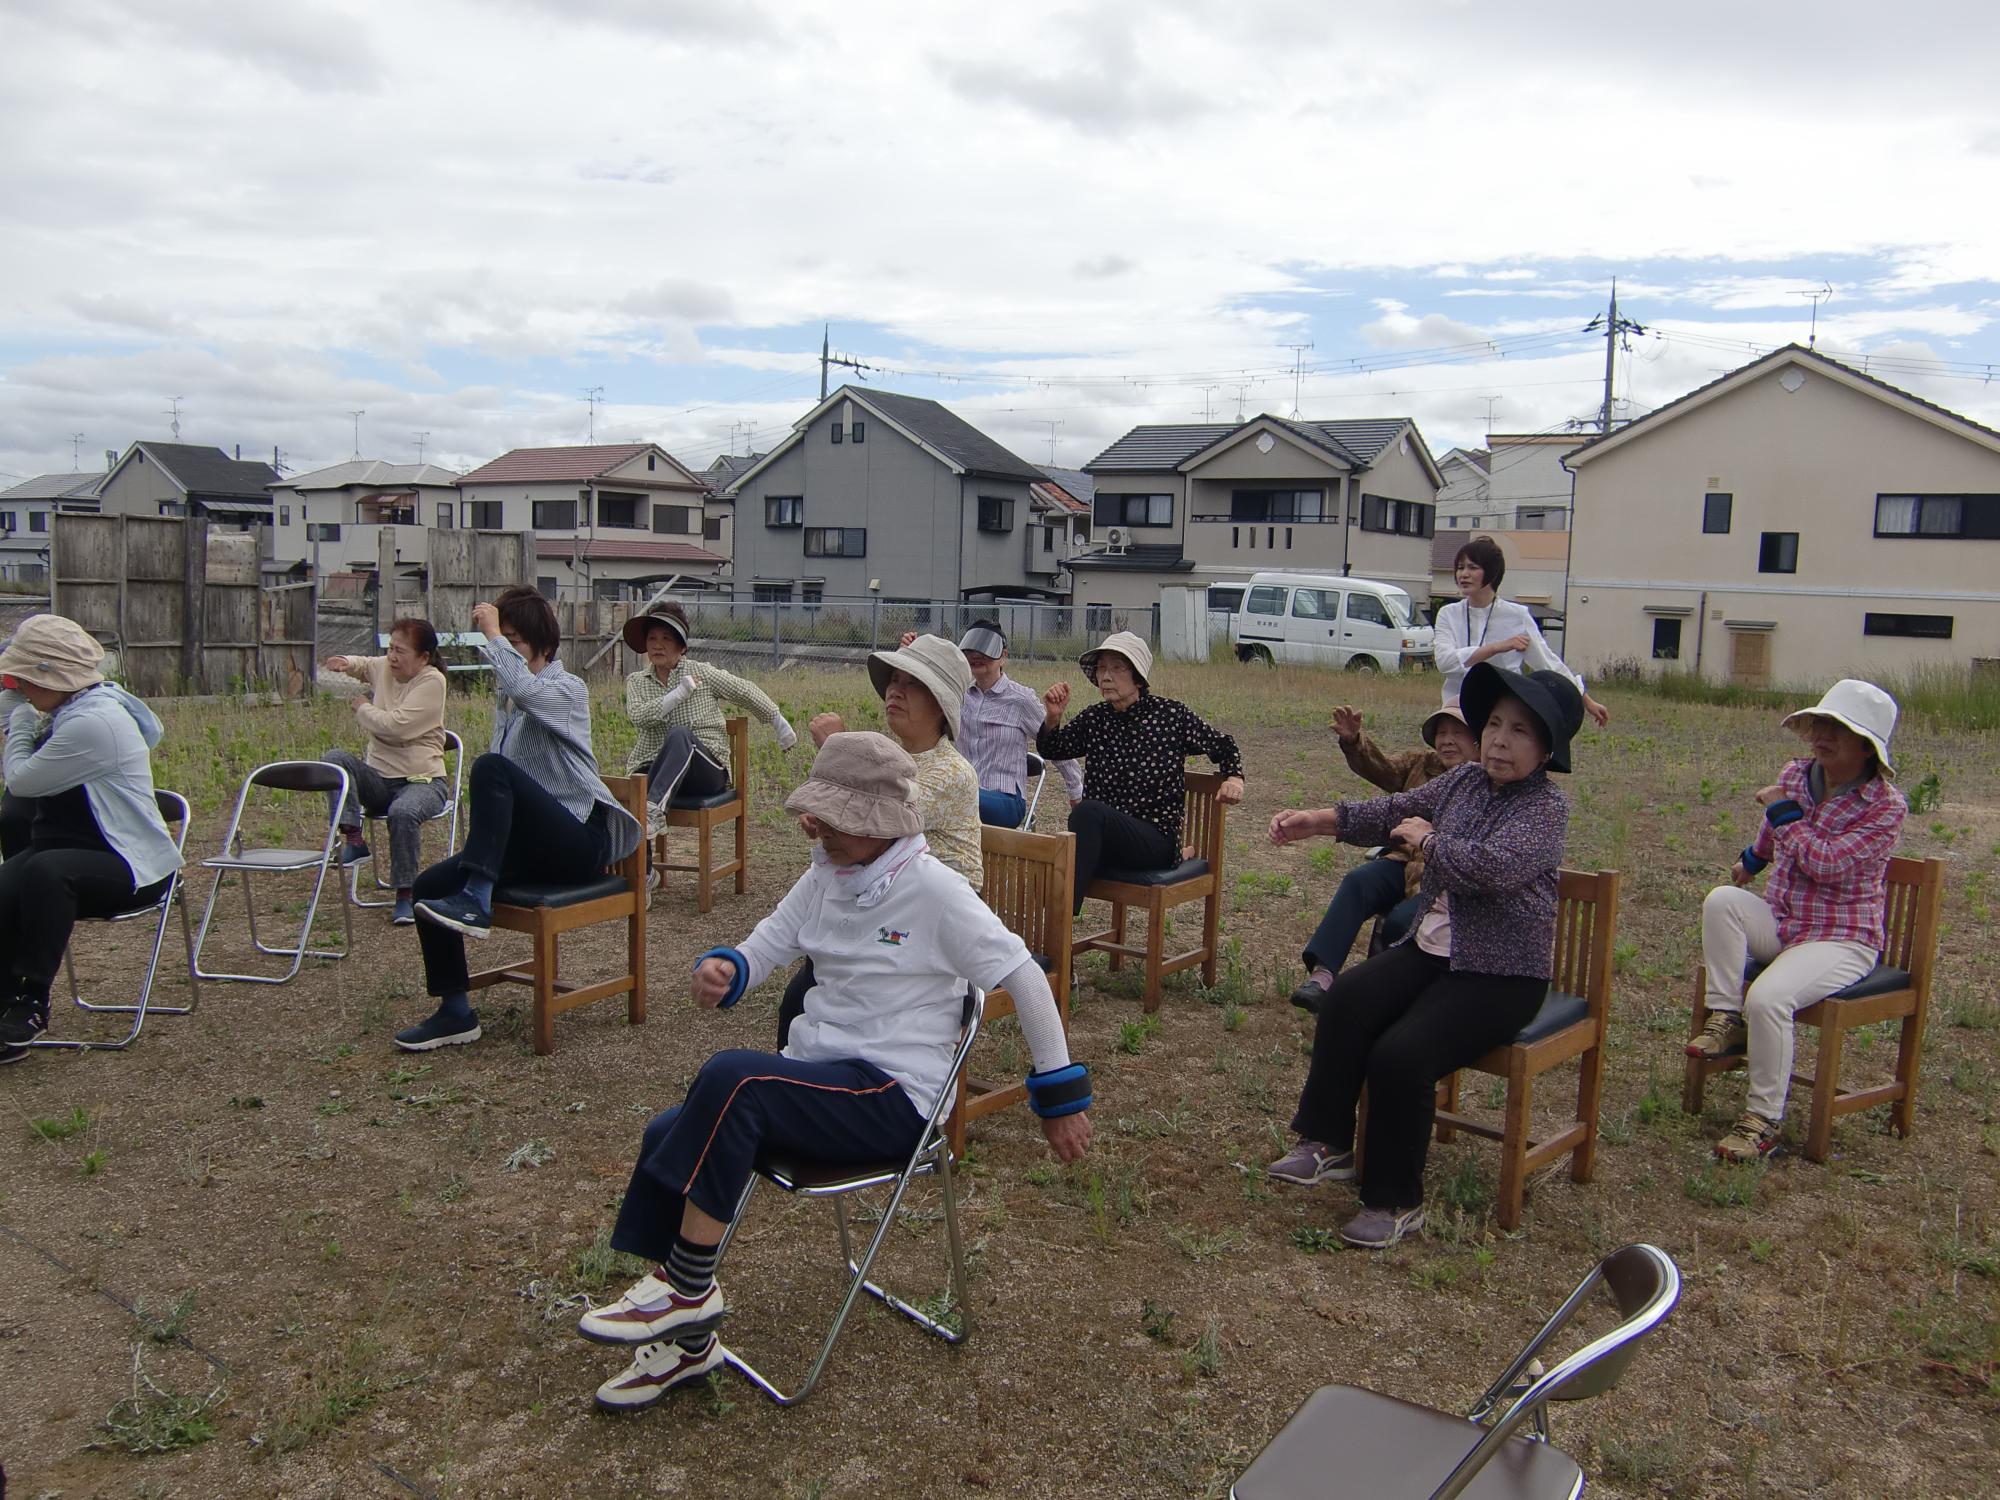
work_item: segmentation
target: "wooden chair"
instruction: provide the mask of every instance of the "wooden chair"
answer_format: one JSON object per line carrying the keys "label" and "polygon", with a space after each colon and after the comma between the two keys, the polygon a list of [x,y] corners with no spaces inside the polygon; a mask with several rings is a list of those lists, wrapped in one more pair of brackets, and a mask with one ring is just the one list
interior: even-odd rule
{"label": "wooden chair", "polygon": [[[493,927],[526,934],[533,938],[533,956],[524,964],[505,965],[471,974],[468,988],[476,990],[500,983],[524,984],[533,989],[533,1046],[538,1055],[554,1052],[553,1023],[555,1015],[620,993],[628,996],[628,1021],[635,1025],[645,1021],[646,921],[648,906],[644,842],[597,880],[574,886],[513,882],[496,887],[493,897]],[[600,923],[623,920],[627,925],[627,973],[585,985],[563,979],[559,975],[559,939],[562,934]],[[645,827],[645,775],[606,778],[606,785],[623,806]]]}
{"label": "wooden chair", "polygon": [[[730,743],[731,787],[706,797],[676,796],[668,806],[666,820],[669,827],[692,827],[697,830],[698,850],[695,864],[671,863],[666,861],[667,837],[663,832],[655,838],[654,866],[662,871],[691,872],[697,875],[698,912],[706,914],[712,910],[714,882],[733,873],[736,894],[747,892],[747,810],[750,769],[747,718],[734,716],[725,722]],[[734,820],[735,829],[735,855],[731,863],[712,867],[714,828]]]}
{"label": "wooden chair", "polygon": [[[1162,1000],[1162,980],[1168,975],[1200,964],[1205,984],[1217,982],[1217,959],[1226,809],[1215,797],[1225,777],[1215,773],[1184,772],[1186,791],[1184,837],[1195,852],[1176,866],[1156,871],[1103,870],[1090,884],[1085,896],[1108,901],[1112,908],[1109,928],[1074,940],[1077,952],[1104,951],[1113,972],[1120,971],[1126,958],[1143,959],[1145,966],[1144,1009],[1156,1012]],[[1196,900],[1203,902],[1202,938],[1197,946],[1173,955],[1164,954],[1166,912]],[[1136,907],[1148,917],[1145,947],[1126,944],[1128,909]]]}
{"label": "wooden chair", "polygon": [[[1025,942],[1031,954],[1046,971],[1066,1031],[1069,1009],[1071,976],[1075,834],[1046,835],[983,826],[982,833],[984,876],[982,895],[991,909]],[[1026,1100],[1025,1082],[1019,1077],[1003,1082],[962,1075],[956,1105],[947,1125],[951,1154],[962,1155],[968,1123]],[[984,1014],[988,1021],[1016,1013],[1012,996],[1002,987],[986,994]]]}
{"label": "wooden chair", "polygon": [[[1823,1163],[1829,1154],[1835,1118],[1889,1102],[1892,1128],[1906,1139],[1913,1131],[1921,1048],[1932,988],[1945,869],[1943,860],[1890,859],[1886,886],[1885,947],[1877,968],[1857,982],[1797,1012],[1795,1020],[1820,1028],[1819,1052],[1813,1075],[1794,1073],[1792,1082],[1811,1087],[1811,1105],[1803,1153],[1810,1160]],[[1866,1088],[1842,1089],[1840,1072],[1847,1033],[1887,1019],[1900,1021],[1897,1063],[1891,1083]],[[1744,1065],[1743,1053],[1717,1059],[1686,1059],[1683,1108],[1690,1115],[1701,1113],[1708,1076]],[[1699,1036],[1707,1020],[1705,975],[1696,973],[1692,1035]]]}
{"label": "wooden chair", "polygon": [[[1510,1231],[1519,1227],[1527,1174],[1568,1154],[1572,1181],[1588,1183],[1594,1171],[1620,875],[1615,871],[1584,872],[1564,870],[1559,874],[1559,900],[1552,979],[1540,1012],[1508,1044],[1491,1051],[1470,1065],[1473,1070],[1505,1078],[1508,1089],[1500,1126],[1460,1115],[1460,1072],[1445,1077],[1438,1085],[1436,1132],[1439,1142],[1451,1141],[1459,1130],[1501,1142],[1502,1157],[1496,1215],[1500,1228]],[[1541,1142],[1529,1138],[1535,1078],[1573,1058],[1580,1062],[1574,1122]]]}

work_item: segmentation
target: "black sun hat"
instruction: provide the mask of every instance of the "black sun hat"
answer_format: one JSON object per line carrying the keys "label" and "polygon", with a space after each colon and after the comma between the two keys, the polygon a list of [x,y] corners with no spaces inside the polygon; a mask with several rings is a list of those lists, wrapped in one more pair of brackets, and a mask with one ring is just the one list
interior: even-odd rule
{"label": "black sun hat", "polygon": [[1570,772],[1570,743],[1584,719],[1582,697],[1575,684],[1558,671],[1540,670],[1526,674],[1494,667],[1490,662],[1481,662],[1468,670],[1459,694],[1465,720],[1479,736],[1501,696],[1510,694],[1519,699],[1542,724],[1552,750],[1546,767],[1550,772]]}

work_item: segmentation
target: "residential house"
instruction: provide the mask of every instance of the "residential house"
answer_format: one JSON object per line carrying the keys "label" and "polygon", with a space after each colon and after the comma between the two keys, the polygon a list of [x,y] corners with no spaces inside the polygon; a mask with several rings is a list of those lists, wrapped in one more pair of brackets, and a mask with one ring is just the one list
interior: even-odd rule
{"label": "residential house", "polygon": [[420,566],[428,561],[427,539],[430,529],[457,527],[459,473],[436,465],[356,459],[283,479],[269,487],[275,510],[272,558],[286,566],[318,557],[322,572],[376,570],[385,531],[397,562]]}
{"label": "residential house", "polygon": [[1037,507],[1035,487],[1049,478],[935,401],[845,385],[815,405],[771,451],[744,471],[732,488],[737,513],[731,577],[736,595],[763,601],[874,597],[913,601],[1057,597],[1061,576],[1048,562],[1055,545]]}
{"label": "residential house", "polygon": [[1566,461],[1575,478],[1568,658],[1574,666],[1633,661],[1649,671],[1678,670],[1749,685],[1784,685],[1812,695],[1843,674],[1891,680],[1908,670],[2000,654],[2000,433],[1821,354],[1791,344],[1580,447]]}
{"label": "residential house", "polygon": [[1239,423],[1144,426],[1134,428],[1085,466],[1094,481],[1092,550],[1071,560],[1073,600],[1083,605],[1132,607],[1156,604],[1162,585],[1240,582],[1256,570],[1281,569],[1347,574],[1393,583],[1422,599],[1430,588],[1429,552],[1441,475],[1413,421],[1403,418],[1308,422],[1266,415]]}
{"label": "residential house", "polygon": [[721,536],[721,523],[708,515],[709,486],[655,443],[515,449],[460,478],[459,526],[470,529],[535,532],[539,587],[552,598],[636,598],[678,574],[683,587],[707,587],[727,564],[727,556],[710,545]]}
{"label": "residential house", "polygon": [[1053,560],[1059,584],[1066,582],[1067,560],[1087,549],[1090,539],[1091,501],[1095,488],[1093,477],[1081,471],[1038,465],[1046,478],[1032,487],[1037,521],[1047,529],[1041,540],[1044,561]]}
{"label": "residential house", "polygon": [[1487,468],[1491,453],[1485,449],[1468,449],[1453,447],[1437,461],[1444,482],[1437,498],[1436,525],[1438,532],[1473,528],[1500,523],[1488,519],[1493,515],[1489,503],[1490,489]]}
{"label": "residential house", "polygon": [[271,464],[232,456],[213,446],[146,441],[134,443],[112,467],[98,491],[102,513],[145,516],[206,517],[217,529],[259,532],[263,549],[268,553],[273,512],[268,486],[281,479]]}
{"label": "residential house", "polygon": [[0,581],[46,584],[49,577],[49,552],[52,515],[61,512],[95,513],[98,509],[97,493],[105,478],[105,473],[70,473],[35,476],[0,493]]}
{"label": "residential house", "polygon": [[1493,518],[1482,524],[1496,528],[1523,531],[1567,529],[1572,479],[1561,460],[1584,440],[1577,432],[1489,435],[1487,514]]}
{"label": "residential house", "polygon": [[[736,480],[767,455],[759,451],[747,455],[727,454],[718,456],[699,475],[710,490],[704,507],[706,547],[733,560],[735,539],[735,505],[732,492]],[[728,579],[732,570],[726,565],[722,577]]]}

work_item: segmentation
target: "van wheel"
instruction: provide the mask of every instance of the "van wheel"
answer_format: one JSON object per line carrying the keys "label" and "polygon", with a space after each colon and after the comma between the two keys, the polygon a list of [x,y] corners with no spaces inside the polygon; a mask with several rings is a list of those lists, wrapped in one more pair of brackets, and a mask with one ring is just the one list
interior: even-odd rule
{"label": "van wheel", "polygon": [[1376,659],[1371,656],[1363,655],[1358,655],[1351,658],[1347,664],[1347,670],[1351,672],[1372,675],[1380,672],[1380,666]]}
{"label": "van wheel", "polygon": [[1270,667],[1274,665],[1272,656],[1267,648],[1259,646],[1238,647],[1237,653],[1239,661],[1244,664]]}

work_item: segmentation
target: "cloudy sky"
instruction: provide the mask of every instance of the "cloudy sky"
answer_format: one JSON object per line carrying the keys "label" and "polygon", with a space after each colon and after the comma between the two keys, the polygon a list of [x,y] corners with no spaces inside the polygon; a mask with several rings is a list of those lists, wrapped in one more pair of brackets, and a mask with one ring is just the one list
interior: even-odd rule
{"label": "cloudy sky", "polygon": [[1605,344],[1583,330],[1619,278],[1622,311],[1643,326],[1617,354],[1621,416],[1642,412],[1809,329],[1809,290],[1827,285],[1818,346],[1996,426],[2000,419],[2000,111],[1989,70],[2000,49],[2000,6],[1921,3],[1792,7],[1690,0],[1639,21],[1579,3],[1201,4],[1170,0],[982,6],[855,1],[840,8],[734,0],[359,0],[1,1],[0,478],[102,464],[102,450],[167,436],[177,396],[184,438],[316,468],[361,453],[470,467],[516,445],[585,441],[594,387],[598,440],[657,439],[698,469],[720,453],[770,445],[816,397],[821,324],[881,387],[941,398],[1031,460],[1081,464],[1132,423],[1299,409],[1310,418],[1413,414],[1436,452],[1499,431],[1548,431],[1596,414]]}

